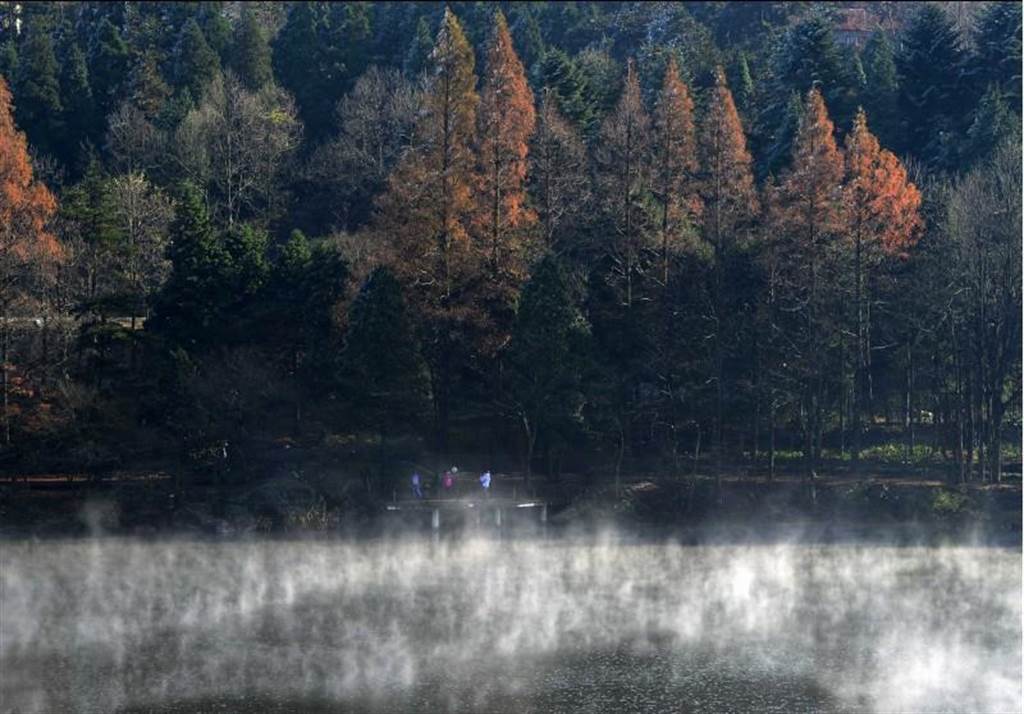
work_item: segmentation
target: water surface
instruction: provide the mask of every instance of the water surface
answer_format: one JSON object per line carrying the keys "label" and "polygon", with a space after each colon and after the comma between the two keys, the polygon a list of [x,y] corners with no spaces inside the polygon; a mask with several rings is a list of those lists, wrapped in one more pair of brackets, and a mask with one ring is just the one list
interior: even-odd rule
{"label": "water surface", "polygon": [[507,540],[471,535],[451,540],[416,538],[370,541],[145,542],[121,539],[2,544],[0,558],[0,712],[392,712],[396,711],[621,712],[709,711],[760,712],[1012,712],[1021,710],[1021,559],[1019,549],[834,545],[685,546],[672,543],[634,543],[612,536],[585,539]]}

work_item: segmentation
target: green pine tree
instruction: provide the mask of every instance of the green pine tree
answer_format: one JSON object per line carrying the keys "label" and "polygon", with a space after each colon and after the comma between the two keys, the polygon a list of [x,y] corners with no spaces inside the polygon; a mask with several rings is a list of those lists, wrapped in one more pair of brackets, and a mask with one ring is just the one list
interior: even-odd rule
{"label": "green pine tree", "polygon": [[893,47],[886,33],[876,33],[868,42],[863,53],[863,64],[865,75],[865,86],[862,94],[864,109],[870,120],[872,130],[883,146],[894,147],[900,144],[900,123],[898,102],[899,88]]}
{"label": "green pine tree", "polygon": [[416,424],[427,410],[427,372],[415,338],[412,320],[404,300],[400,283],[387,268],[381,267],[373,271],[351,305],[340,371],[341,395],[351,407],[354,423],[382,432],[391,424]]}
{"label": "green pine tree", "polygon": [[15,113],[18,126],[25,131],[31,147],[44,154],[57,155],[62,145],[63,127],[63,108],[61,103],[57,61],[50,35],[34,31],[25,41],[19,54],[19,70],[15,91],[16,98]]}
{"label": "green pine tree", "polygon": [[96,37],[96,44],[91,56],[89,73],[96,109],[99,117],[105,118],[115,111],[121,100],[126,83],[131,58],[129,49],[117,27],[105,16],[100,23]]}
{"label": "green pine tree", "polygon": [[575,61],[558,47],[548,47],[541,60],[539,70],[539,84],[550,89],[556,97],[558,106],[564,116],[568,119],[584,134],[589,133],[595,124],[594,108],[585,94],[586,83]]}
{"label": "green pine tree", "polygon": [[1015,135],[1019,137],[1020,131],[1020,120],[1010,109],[998,84],[993,83],[982,97],[975,112],[973,121],[967,132],[967,141],[963,148],[963,158],[967,164],[974,164],[989,158],[997,147],[1007,138]]}
{"label": "green pine tree", "polygon": [[1009,108],[1019,115],[1022,101],[1021,87],[1022,45],[1022,5],[1017,2],[990,2],[982,11],[977,25],[974,53],[970,63],[969,82],[976,87],[988,87],[993,84],[997,85]]}
{"label": "green pine tree", "polygon": [[969,117],[969,108],[965,106],[965,89],[961,78],[966,64],[960,37],[952,21],[940,7],[926,4],[919,10],[902,39],[902,48],[897,57],[899,80],[899,107],[903,130],[903,145],[896,147],[922,160],[928,165],[952,168],[956,158],[949,149],[953,137],[966,128]]}
{"label": "green pine tree", "polygon": [[87,140],[96,138],[98,129],[95,116],[95,106],[85,56],[76,43],[72,45],[63,64],[61,74],[61,90],[63,101],[65,132],[65,144],[62,151],[66,157],[74,156],[82,143]]}
{"label": "green pine tree", "polygon": [[588,351],[589,328],[575,300],[567,275],[554,257],[547,257],[540,262],[524,287],[506,359],[508,397],[515,420],[523,430],[523,465],[528,475],[538,441],[557,442],[560,435],[563,440],[571,431],[579,428],[584,398],[582,389]]}
{"label": "green pine tree", "polygon": [[433,49],[434,39],[426,16],[421,16],[418,20],[415,33],[405,56],[403,64],[403,70],[406,76],[412,78],[417,76],[427,68],[430,56]]}
{"label": "green pine tree", "polygon": [[257,16],[250,6],[245,6],[232,49],[230,66],[245,86],[254,92],[273,80],[269,40]]}
{"label": "green pine tree", "polygon": [[178,86],[188,89],[193,100],[197,102],[201,99],[206,88],[220,72],[220,61],[218,55],[209,45],[198,23],[192,17],[182,30],[176,54],[176,75]]}
{"label": "green pine tree", "polygon": [[223,326],[219,323],[223,307],[231,298],[231,284],[225,277],[230,274],[230,256],[213,229],[202,195],[194,185],[186,182],[181,188],[171,229],[168,256],[171,263],[171,272],[167,282],[157,298],[152,318],[146,323],[146,328],[175,346],[191,352],[209,345]]}

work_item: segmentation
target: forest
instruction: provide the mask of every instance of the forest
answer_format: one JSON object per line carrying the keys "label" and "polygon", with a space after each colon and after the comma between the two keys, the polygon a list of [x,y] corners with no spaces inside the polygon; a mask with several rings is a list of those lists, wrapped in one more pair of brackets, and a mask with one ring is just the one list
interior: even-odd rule
{"label": "forest", "polygon": [[0,467],[9,480],[40,474],[162,473],[172,476],[179,493],[216,474],[241,487],[315,455],[382,497],[416,464],[465,463],[541,480],[572,474],[611,484],[646,473],[720,483],[730,475],[819,479],[835,472],[869,475],[888,465],[928,468],[950,485],[1019,479],[1021,423],[1021,3],[1012,2],[337,2],[0,2],[0,344],[3,368]]}

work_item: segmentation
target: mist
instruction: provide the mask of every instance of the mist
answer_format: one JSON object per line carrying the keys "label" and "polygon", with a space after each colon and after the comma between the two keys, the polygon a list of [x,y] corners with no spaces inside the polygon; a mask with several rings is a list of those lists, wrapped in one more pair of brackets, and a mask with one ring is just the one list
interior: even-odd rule
{"label": "mist", "polygon": [[901,547],[797,544],[684,546],[673,542],[636,542],[611,532],[597,537],[511,540],[467,531],[449,538],[414,537],[360,541],[311,540],[227,542],[172,540],[157,543],[104,537],[79,541],[9,542],[0,549],[0,712],[118,711],[197,711],[216,702],[240,711],[347,708],[356,711],[597,711],[614,708],[626,711],[741,711],[1004,712],[1021,710],[1021,563],[1019,550],[984,547]]}

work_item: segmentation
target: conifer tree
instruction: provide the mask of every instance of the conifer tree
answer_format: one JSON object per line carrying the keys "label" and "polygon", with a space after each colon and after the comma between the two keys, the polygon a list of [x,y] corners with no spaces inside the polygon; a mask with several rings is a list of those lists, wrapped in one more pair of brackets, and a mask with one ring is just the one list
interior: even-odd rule
{"label": "conifer tree", "polygon": [[148,121],[155,121],[160,117],[165,105],[172,95],[172,91],[164,79],[159,68],[158,58],[154,52],[148,52],[139,59],[128,80],[128,99],[142,114]]}
{"label": "conifer tree", "polygon": [[198,104],[207,87],[220,73],[220,61],[218,55],[210,46],[195,18],[191,18],[183,28],[177,49],[176,66],[177,81],[180,86],[187,88],[193,100]]}
{"label": "conifer tree", "polygon": [[677,64],[673,56],[666,67],[663,84],[657,103],[654,119],[655,143],[654,159],[655,191],[661,205],[660,228],[660,245],[663,285],[668,285],[670,252],[679,247],[699,214],[700,200],[696,190],[697,152],[693,111],[694,105],[687,86],[680,78]]}
{"label": "conifer tree", "polygon": [[479,152],[476,226],[489,276],[488,297],[496,331],[489,341],[491,350],[506,341],[515,294],[525,279],[532,251],[531,230],[537,216],[527,205],[525,186],[529,140],[534,131],[536,120],[532,93],[528,85],[523,67],[515,52],[504,15],[499,10],[495,16],[494,32],[488,48],[486,70],[483,80],[478,117]]}
{"label": "conifer tree", "polygon": [[100,117],[108,117],[120,103],[130,63],[130,50],[123,39],[117,26],[112,23],[108,17],[104,16],[98,28],[96,44],[91,53],[90,64],[90,79],[97,111]]}
{"label": "conifer tree", "polygon": [[426,69],[428,65],[434,42],[426,16],[420,16],[417,22],[415,33],[411,41],[403,62],[403,71],[407,77],[414,78]]}
{"label": "conifer tree", "polygon": [[585,398],[583,390],[589,347],[589,327],[574,299],[568,278],[564,270],[552,255],[542,260],[524,287],[508,353],[508,395],[511,414],[521,426],[523,433],[523,466],[528,479],[538,438],[544,436],[550,443],[557,431],[566,432],[578,426]]}
{"label": "conifer tree", "polygon": [[446,9],[431,57],[430,80],[423,111],[415,129],[414,145],[390,177],[389,188],[380,201],[378,227],[388,243],[393,270],[409,291],[426,331],[422,345],[430,362],[438,448],[446,450],[453,368],[454,341],[482,317],[470,300],[469,289],[480,267],[480,251],[471,238],[470,225],[475,208],[473,191],[477,158],[473,150],[476,140],[477,95],[474,53],[455,14]]}
{"label": "conifer tree", "polygon": [[634,63],[630,60],[622,93],[616,108],[602,124],[596,149],[597,169],[597,186],[612,235],[608,247],[614,279],[622,286],[626,308],[632,306],[646,251],[650,217],[646,211],[647,193],[650,189],[650,121],[642,100],[640,86]]}
{"label": "conifer tree", "polygon": [[530,157],[531,167],[528,177],[534,204],[539,214],[544,248],[559,255],[575,247],[568,234],[577,229],[589,205],[590,189],[586,148],[578,131],[560,112],[556,95],[550,88],[543,88],[537,119],[537,129],[531,142]]}
{"label": "conifer tree", "polygon": [[63,134],[63,108],[61,102],[57,61],[50,35],[36,30],[31,33],[21,48],[18,79],[16,86],[18,101],[15,107],[19,126],[24,127],[31,147],[45,154],[55,155],[61,147],[61,138]]}
{"label": "conifer tree", "polygon": [[865,401],[866,371],[869,365],[870,301],[871,274],[883,256],[904,254],[917,239],[922,225],[919,211],[921,196],[914,184],[908,181],[906,170],[891,152],[881,149],[878,141],[869,131],[864,111],[860,110],[855,119],[853,130],[846,136],[845,179],[846,238],[853,243],[854,297],[857,341],[853,401],[854,435],[852,454],[855,462],[860,458],[861,418]]}
{"label": "conifer tree", "polygon": [[813,477],[820,454],[824,423],[827,367],[825,351],[834,330],[827,301],[835,295],[829,288],[837,280],[834,243],[846,226],[842,192],[844,173],[843,157],[835,142],[833,125],[820,92],[813,88],[807,93],[790,167],[772,198],[772,232],[778,241],[783,285],[779,287],[784,303],[780,307],[792,320],[788,327],[792,348],[786,359],[794,376],[794,384],[799,384],[807,475]]}
{"label": "conifer tree", "polygon": [[931,166],[950,167],[955,159],[949,147],[953,135],[966,127],[967,115],[962,78],[966,59],[958,32],[950,19],[937,5],[925,5],[917,12],[902,39],[902,48],[897,57],[899,80],[899,106],[904,129],[900,150],[911,154]]}
{"label": "conifer tree", "polygon": [[874,131],[884,145],[897,146],[900,140],[900,128],[898,100],[899,90],[894,50],[887,34],[879,32],[874,34],[865,47],[863,55],[863,62],[866,79],[866,84],[863,94],[863,103],[865,111],[871,118]]}
{"label": "conifer tree", "polygon": [[562,50],[553,46],[546,49],[540,63],[540,74],[539,83],[553,91],[560,110],[564,116],[574,123],[579,131],[586,136],[592,129],[594,118],[594,108],[585,93],[585,82],[575,61]]}
{"label": "conifer tree", "polygon": [[700,193],[704,208],[701,231],[705,241],[712,249],[713,270],[712,309],[715,340],[714,359],[714,375],[716,387],[716,409],[715,432],[717,488],[721,493],[721,457],[724,446],[725,394],[727,389],[725,370],[726,341],[730,326],[726,320],[725,267],[740,238],[759,208],[753,180],[752,161],[741,122],[723,70],[720,66],[716,71],[716,82],[708,101],[699,132]]}
{"label": "conifer tree", "polygon": [[982,97],[975,111],[973,121],[967,131],[967,141],[962,152],[962,156],[968,164],[973,164],[990,156],[995,149],[1005,138],[1015,135],[1019,136],[1020,124],[1019,118],[1011,111],[998,85],[993,83]]}
{"label": "conifer tree", "polygon": [[975,87],[988,89],[989,85],[995,84],[1006,99],[1007,106],[1019,115],[1021,108],[1022,20],[1022,9],[1020,3],[1008,2],[991,2],[983,9],[978,22],[969,80]]}
{"label": "conifer tree", "polygon": [[95,109],[85,56],[76,43],[72,45],[62,66],[61,79],[61,91],[63,99],[65,134],[65,145],[63,149],[66,156],[73,156],[82,142],[92,137],[96,129]]}
{"label": "conifer tree", "polygon": [[247,5],[243,10],[239,28],[236,33],[230,57],[230,66],[245,86],[251,91],[257,91],[273,79],[269,40],[254,10]]}
{"label": "conifer tree", "polygon": [[426,369],[420,353],[410,314],[406,307],[401,284],[387,267],[378,267],[371,274],[350,306],[345,345],[341,358],[341,386],[356,423],[380,432],[382,441],[391,425],[415,425],[423,412],[427,399]]}
{"label": "conifer tree", "polygon": [[231,259],[212,226],[201,193],[194,185],[187,183],[182,186],[175,208],[175,218],[171,225],[168,257],[171,263],[170,276],[157,300],[152,318],[146,323],[146,329],[162,336],[176,346],[191,351],[205,346],[218,330],[219,309],[228,299],[229,286],[224,279]]}

